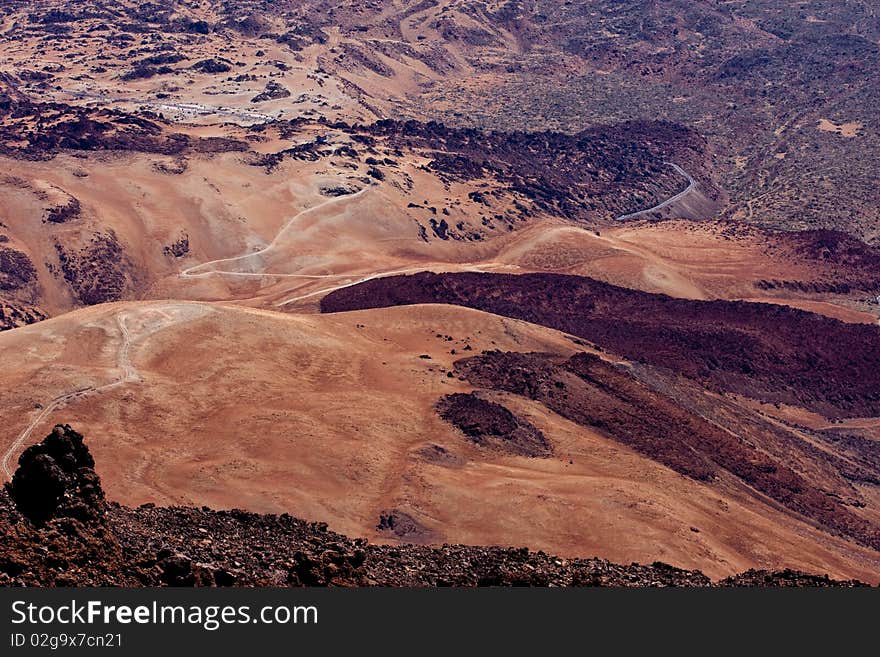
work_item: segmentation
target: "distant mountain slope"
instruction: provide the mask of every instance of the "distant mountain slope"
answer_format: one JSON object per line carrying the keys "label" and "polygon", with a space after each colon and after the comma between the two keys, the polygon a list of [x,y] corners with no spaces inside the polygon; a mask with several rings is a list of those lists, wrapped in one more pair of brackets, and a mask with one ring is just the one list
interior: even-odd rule
{"label": "distant mountain slope", "polygon": [[790,229],[838,229],[872,242],[880,238],[880,198],[871,163],[879,157],[880,19],[871,1],[791,3],[706,0],[617,2],[610,0],[510,0],[502,3],[473,0],[385,0],[371,3],[312,0],[209,2],[179,0],[161,5],[122,0],[76,4],[53,0],[36,8],[24,1],[4,3],[5,29],[0,38],[15,44],[4,72],[22,76],[26,94],[81,104],[111,102],[132,111],[140,107],[179,119],[216,118],[252,124],[275,118],[314,117],[369,123],[378,119],[405,117],[487,129],[578,132],[594,124],[661,119],[693,128],[707,139],[721,186],[730,195],[724,216],[747,223]]}

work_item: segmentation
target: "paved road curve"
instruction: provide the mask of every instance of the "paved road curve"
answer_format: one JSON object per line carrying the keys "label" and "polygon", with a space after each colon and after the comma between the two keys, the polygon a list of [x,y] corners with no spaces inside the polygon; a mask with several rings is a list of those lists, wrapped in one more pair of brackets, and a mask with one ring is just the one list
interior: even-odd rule
{"label": "paved road curve", "polygon": [[663,163],[671,167],[678,173],[687,179],[688,183],[687,188],[673,196],[650,208],[627,214],[617,217],[615,221],[625,221],[633,219],[642,215],[649,214],[661,210],[684,197],[690,193],[696,188],[697,184],[693,177],[679,166],[671,162],[665,162]]}

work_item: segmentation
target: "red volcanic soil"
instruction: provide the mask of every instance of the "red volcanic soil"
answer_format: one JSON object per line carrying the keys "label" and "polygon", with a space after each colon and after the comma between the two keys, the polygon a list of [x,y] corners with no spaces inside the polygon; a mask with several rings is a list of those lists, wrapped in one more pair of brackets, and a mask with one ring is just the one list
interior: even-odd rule
{"label": "red volcanic soil", "polygon": [[455,273],[445,274],[422,273],[416,275],[381,278],[330,293],[321,303],[322,313],[412,304],[439,303],[461,305],[546,326],[583,338],[627,359],[670,370],[695,380],[712,390],[737,393],[766,402],[796,405],[833,417],[863,417],[880,415],[880,327],[847,323],[784,306],[733,301],[693,301],[627,289],[583,277],[551,274],[506,275],[502,274]]}
{"label": "red volcanic soil", "polygon": [[[133,509],[106,501],[92,458],[82,436],[68,426],[57,426],[44,441],[24,453],[12,483],[0,490],[0,586],[468,586],[713,586],[709,578],[699,571],[682,570],[663,563],[619,565],[600,559],[561,559],[545,553],[513,548],[461,546],[378,546],[329,531],[325,524],[304,522],[288,515],[259,515],[237,510],[230,511],[146,505]],[[778,572],[748,571],[717,583],[722,586],[859,586],[857,580],[843,581],[787,570]]]}
{"label": "red volcanic soil", "polygon": [[[880,530],[870,522],[858,516],[829,491],[836,486],[848,489],[848,474],[838,471],[820,478],[813,474],[800,474],[787,465],[785,458],[775,458],[763,444],[761,449],[741,436],[732,433],[681,407],[672,399],[648,388],[624,370],[591,354],[581,353],[565,360],[542,354],[527,354],[496,351],[457,361],[454,368],[463,379],[476,386],[515,394],[538,401],[565,418],[583,426],[597,430],[682,474],[701,481],[717,481],[724,471],[791,510],[809,518],[833,533],[841,533],[875,549],[880,548]],[[812,454],[813,460],[831,460],[827,454]],[[799,447],[789,444],[788,450],[795,454]]]}

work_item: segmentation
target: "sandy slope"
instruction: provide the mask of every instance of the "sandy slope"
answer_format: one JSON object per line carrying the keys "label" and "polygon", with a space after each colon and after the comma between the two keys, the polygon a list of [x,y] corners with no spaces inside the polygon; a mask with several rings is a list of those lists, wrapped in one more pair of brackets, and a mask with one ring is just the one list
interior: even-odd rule
{"label": "sandy slope", "polygon": [[[426,306],[330,315],[290,315],[224,305],[153,302],[92,307],[0,336],[0,349],[7,355],[0,401],[6,446],[55,398],[79,388],[104,386],[120,378],[119,353],[125,341],[117,318],[124,315],[129,334],[128,357],[137,377],[83,399],[73,399],[35,425],[34,436],[45,432],[54,421],[67,421],[88,435],[110,497],[128,503],[184,503],[280,512],[326,521],[336,530],[381,540],[399,540],[376,529],[380,513],[395,510],[413,517],[418,526],[402,540],[527,545],[569,555],[595,554],[621,561],[660,559],[718,576],[753,566],[789,566],[875,580],[880,569],[876,555],[818,532],[724,486],[707,488],[526,401],[507,400],[549,435],[557,454],[546,460],[507,456],[474,447],[437,417],[432,406],[441,395],[468,389],[444,373],[469,344],[475,352],[490,348],[568,353],[575,345],[561,333],[461,308]],[[448,451],[438,460],[434,444]]]}
{"label": "sandy slope", "polygon": [[[497,249],[494,236],[483,243],[421,238],[418,227],[434,215],[408,206],[414,198],[449,210],[450,222],[479,225],[479,217],[468,209],[470,185],[443,185],[436,176],[420,170],[421,160],[407,157],[385,183],[371,185],[363,173],[338,163],[286,162],[272,172],[243,163],[241,154],[191,155],[184,160],[152,155],[111,154],[91,156],[88,161],[62,155],[49,162],[5,161],[17,175],[0,177],[0,211],[10,245],[31,257],[40,278],[40,307],[53,316],[79,305],[60,272],[56,244],[72,252],[87,246],[94,236],[114,232],[123,247],[136,283],[125,295],[136,298],[170,298],[243,301],[266,306],[327,287],[321,277],[355,280],[378,272],[486,262]],[[46,190],[61,199],[76,198],[82,206],[80,215],[63,224],[45,223],[46,208],[58,205]],[[332,199],[320,193],[322,187],[348,185],[362,192]],[[165,248],[186,237],[190,250],[180,259],[169,255]],[[183,167],[182,173],[169,173],[161,168]],[[412,190],[403,188],[400,180],[412,180]]]}

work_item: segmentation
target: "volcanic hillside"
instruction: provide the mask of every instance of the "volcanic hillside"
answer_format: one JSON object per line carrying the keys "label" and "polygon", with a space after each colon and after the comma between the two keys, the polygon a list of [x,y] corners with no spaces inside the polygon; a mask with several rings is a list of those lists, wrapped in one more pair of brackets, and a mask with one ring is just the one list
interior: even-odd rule
{"label": "volcanic hillside", "polygon": [[[713,384],[593,348],[582,337],[460,306],[430,304],[317,315],[289,314],[218,303],[143,302],[98,305],[0,334],[5,360],[0,415],[11,436],[4,463],[11,477],[16,457],[61,414],[76,426],[90,427],[98,472],[110,498],[135,507],[144,503],[248,509],[324,522],[334,531],[383,543],[515,545],[569,557],[590,554],[624,563],[658,560],[720,578],[748,569],[794,569],[874,582],[879,568],[876,549],[877,420],[855,419],[837,423],[784,404],[775,406],[724,393]],[[827,404],[820,387],[809,393]]]}
{"label": "volcanic hillside", "polygon": [[[326,525],[306,522],[287,516],[261,516],[237,510],[217,512],[204,508],[155,508],[152,504],[134,509],[107,502],[84,438],[69,426],[58,426],[40,443],[24,452],[12,483],[0,491],[0,584],[26,586],[561,586],[711,587],[711,580],[698,571],[683,571],[657,561],[649,567],[636,564],[624,566],[597,559],[562,559],[530,550],[457,546],[427,548],[410,545],[393,548],[373,545],[328,531]],[[840,581],[788,570],[781,572],[749,571],[717,583],[721,586],[795,586],[799,587],[864,586],[859,581]]]}
{"label": "volcanic hillside", "polygon": [[[375,280],[331,293],[321,301],[324,313],[429,303],[455,304],[547,326],[581,339],[574,342],[610,355],[585,353],[566,359],[548,354],[519,354],[493,351],[454,362],[455,375],[471,385],[533,399],[569,420],[617,440],[687,476],[702,481],[719,481],[722,469],[791,510],[873,548],[880,548],[880,533],[872,518],[856,512],[865,502],[843,501],[842,490],[856,491],[851,482],[879,483],[875,444],[870,440],[850,442],[865,449],[855,459],[868,467],[855,473],[851,453],[836,453],[835,442],[792,426],[786,431],[776,423],[749,416],[735,399],[748,398],[758,403],[799,407],[830,418],[880,416],[880,327],[847,323],[784,307],[736,302],[683,300],[616,287],[590,279],[543,274],[503,275],[469,274],[421,274]],[[697,402],[688,393],[698,386],[722,395],[713,405]],[[807,483],[821,471],[821,483]]]}
{"label": "volcanic hillside", "polygon": [[[13,485],[0,499],[0,534],[12,547],[0,568],[9,583],[469,584],[488,583],[661,583],[756,582],[785,569],[880,582],[880,188],[876,183],[880,20],[872,2],[528,0],[225,1],[11,0],[0,5],[0,237],[0,468]],[[29,447],[63,421],[88,434],[94,465],[74,431],[62,427],[42,447]],[[31,553],[45,541],[57,547],[64,565]],[[617,563],[668,563],[678,570],[578,560],[588,554]],[[815,581],[790,573],[768,577],[770,582]],[[74,473],[58,445],[73,447]]]}

